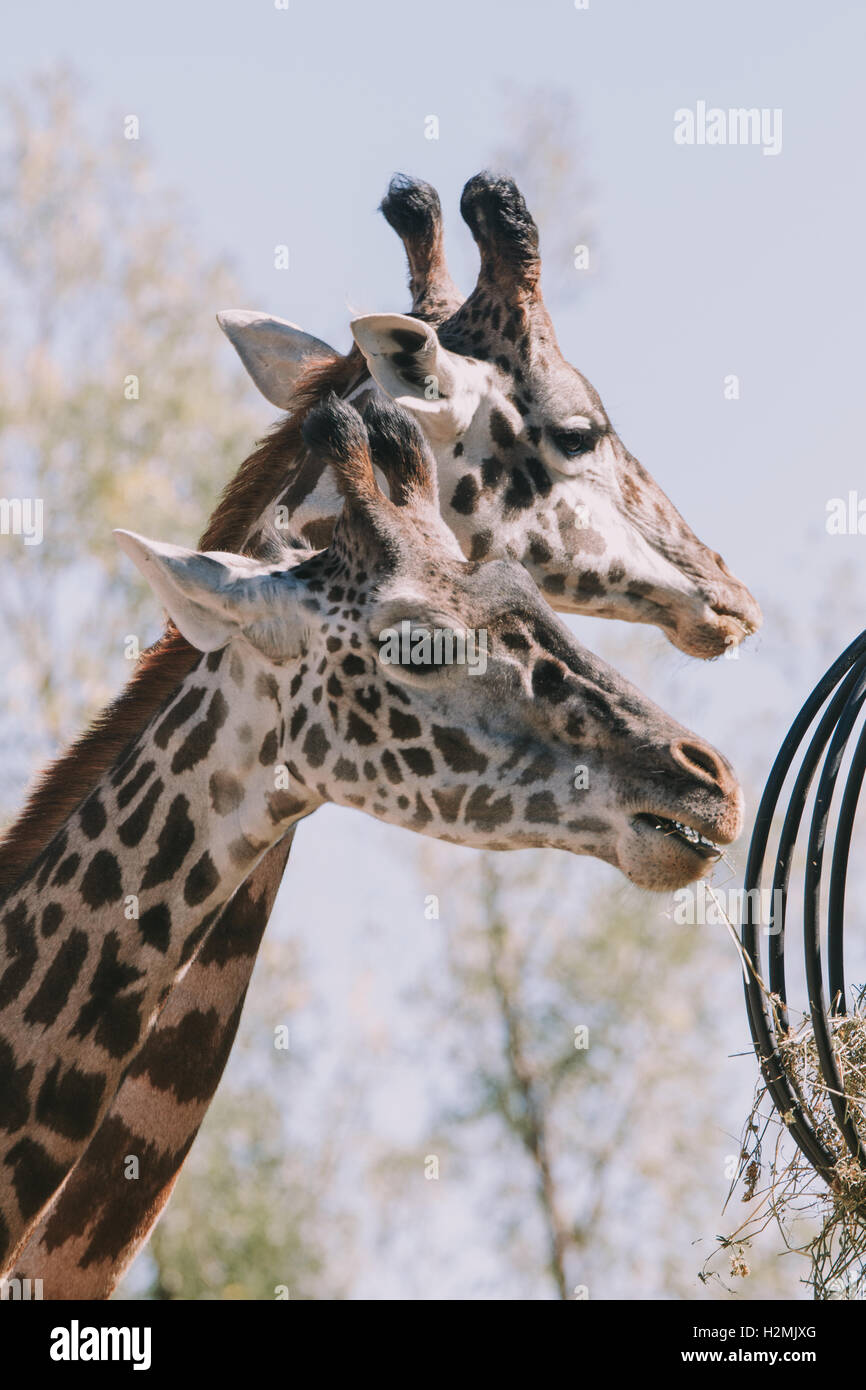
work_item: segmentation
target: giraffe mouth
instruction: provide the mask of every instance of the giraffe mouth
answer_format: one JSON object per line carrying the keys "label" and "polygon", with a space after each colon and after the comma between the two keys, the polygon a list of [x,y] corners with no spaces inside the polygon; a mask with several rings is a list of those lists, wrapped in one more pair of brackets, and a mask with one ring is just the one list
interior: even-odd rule
{"label": "giraffe mouth", "polygon": [[700,832],[680,821],[653,813],[640,813],[633,818],[633,824],[648,828],[654,833],[666,838],[673,838],[680,844],[685,846],[703,860],[718,860],[722,853],[722,848]]}

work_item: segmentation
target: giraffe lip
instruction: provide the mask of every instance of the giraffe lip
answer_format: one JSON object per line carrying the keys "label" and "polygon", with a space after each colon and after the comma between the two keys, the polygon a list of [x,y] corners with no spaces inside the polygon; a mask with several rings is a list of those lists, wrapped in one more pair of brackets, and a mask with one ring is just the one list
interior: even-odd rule
{"label": "giraffe lip", "polygon": [[653,813],[643,812],[633,817],[633,824],[646,827],[656,834],[672,838],[704,860],[717,860],[721,855],[722,851],[721,847],[693,827],[678,820]]}
{"label": "giraffe lip", "polygon": [[739,640],[743,640],[755,634],[760,628],[760,620],[751,618],[739,612],[714,605],[710,605],[712,612],[716,618],[730,627],[736,629]]}

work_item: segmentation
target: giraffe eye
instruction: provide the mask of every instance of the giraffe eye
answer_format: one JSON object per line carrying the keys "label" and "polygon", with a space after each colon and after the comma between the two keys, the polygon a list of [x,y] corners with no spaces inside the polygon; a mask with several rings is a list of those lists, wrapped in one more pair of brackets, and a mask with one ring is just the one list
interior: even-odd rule
{"label": "giraffe eye", "polygon": [[589,429],[558,432],[552,436],[557,447],[567,458],[574,458],[590,452],[595,448],[596,437],[593,431]]}
{"label": "giraffe eye", "polygon": [[422,676],[433,673],[453,664],[454,632],[452,628],[437,628],[434,624],[416,623],[407,623],[401,634],[400,654],[399,665],[410,666],[416,674]]}
{"label": "giraffe eye", "polygon": [[[429,683],[436,677],[445,677],[466,664],[478,665],[474,634],[454,624],[403,619],[394,623],[379,633],[379,661],[395,674]],[[483,651],[486,657],[486,633]]]}

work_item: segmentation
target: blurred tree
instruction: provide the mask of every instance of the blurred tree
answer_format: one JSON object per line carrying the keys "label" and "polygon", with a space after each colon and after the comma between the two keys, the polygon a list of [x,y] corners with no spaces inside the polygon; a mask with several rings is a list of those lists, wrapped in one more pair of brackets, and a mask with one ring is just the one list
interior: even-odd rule
{"label": "blurred tree", "polygon": [[[274,1299],[283,1287],[291,1298],[310,1298],[312,1289],[320,1289],[321,1259],[314,1249],[316,1216],[308,1179],[295,1149],[288,1150],[283,1140],[280,1111],[273,1097],[260,1085],[246,1091],[220,1090],[207,1116],[206,1128],[195,1144],[165,1214],[155,1230],[146,1254],[154,1275],[146,1296],[186,1300],[211,1299]],[[333,1298],[336,1292],[329,1284],[326,1296]]]}
{"label": "blurred tree", "polygon": [[[700,1232],[708,1185],[724,1197],[724,1153],[719,1144],[720,1071],[709,1048],[717,971],[706,968],[708,953],[730,967],[725,944],[705,928],[677,926],[660,915],[659,902],[618,886],[576,900],[573,864],[560,855],[534,852],[525,856],[482,855],[477,867],[447,872],[448,891],[442,895],[447,971],[426,994],[437,1015],[436,1037],[446,1041],[453,1066],[464,1065],[462,1082],[440,1108],[435,1127],[467,1155],[484,1134],[489,1164],[482,1198],[488,1225],[500,1233],[506,1257],[522,1269],[526,1296],[572,1298],[584,1286],[592,1297],[695,1297],[697,1261],[682,1263],[682,1253]],[[426,879],[444,882],[441,866],[432,870],[428,859]],[[708,1152],[717,1166],[707,1170]]]}
{"label": "blurred tree", "polygon": [[120,1298],[251,1300],[342,1298],[347,1274],[351,1224],[334,1192],[345,1092],[316,1097],[319,1125],[305,1126],[296,1097],[311,1066],[311,1052],[291,1033],[283,1034],[287,1019],[294,1020],[307,998],[306,972],[298,943],[266,939],[259,951],[252,1008],[247,1011],[228,1068],[163,1215],[144,1251],[119,1289]]}
{"label": "blurred tree", "polygon": [[30,770],[69,736],[122,683],[132,666],[124,651],[128,634],[145,646],[161,625],[150,594],[116,552],[110,530],[122,525],[178,542],[193,543],[221,486],[251,446],[254,422],[244,402],[244,381],[214,322],[215,310],[238,297],[227,267],[203,255],[181,203],[159,186],[139,141],[126,139],[120,117],[95,135],[90,129],[80,86],[67,71],[53,71],[0,95],[0,306],[5,327],[0,355],[0,489],[5,498],[42,499],[44,540],[32,546],[16,535],[0,535],[3,575],[2,609],[4,749],[0,812],[14,808]]}
{"label": "blurred tree", "polygon": [[493,167],[511,175],[521,190],[540,229],[544,293],[549,305],[567,306],[588,279],[598,271],[598,243],[594,208],[595,192],[586,171],[585,148],[577,103],[569,91],[546,86],[532,89],[506,83],[503,93],[504,122],[509,136],[493,154]]}

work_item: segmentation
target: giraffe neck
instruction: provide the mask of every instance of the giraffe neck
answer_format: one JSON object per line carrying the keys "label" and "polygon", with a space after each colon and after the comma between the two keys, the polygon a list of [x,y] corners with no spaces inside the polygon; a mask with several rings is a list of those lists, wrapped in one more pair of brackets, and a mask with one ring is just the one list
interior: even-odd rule
{"label": "giraffe neck", "polygon": [[244,662],[235,646],[201,661],[114,768],[104,774],[30,867],[26,882],[4,900],[0,913],[5,948],[0,954],[0,1261],[11,1255],[88,1144],[155,1015],[218,914],[267,848],[322,801],[274,765],[286,723],[277,687],[254,658]]}
{"label": "giraffe neck", "polygon": [[[197,923],[189,922],[181,952],[185,962],[176,968],[152,950],[145,954],[144,975],[165,981],[141,999],[142,983],[104,972],[95,983],[93,962],[98,958],[99,913],[78,901],[67,911],[62,900],[75,885],[51,881],[62,863],[70,871],[69,837],[79,835],[78,814],[86,802],[98,818],[97,804],[120,826],[137,810],[139,824],[147,814],[143,783],[128,795],[134,776],[123,786],[114,781],[135,753],[138,772],[149,760],[140,750],[155,734],[169,706],[174,707],[208,667],[171,626],[155,645],[144,654],[131,681],[85,732],[41,775],[17,820],[0,836],[0,1150],[21,1146],[9,1165],[0,1160],[0,1275],[6,1271],[23,1236],[37,1224],[40,1209],[64,1188],[65,1177],[97,1133],[118,1128],[108,1124],[119,1080],[124,1096],[134,1084],[128,1073],[129,1053],[116,1059],[94,1045],[104,1080],[87,1116],[72,1137],[44,1122],[53,1095],[47,1089],[39,1105],[47,1069],[19,1056],[18,1044],[31,1029],[22,1012],[47,979],[42,998],[47,1021],[37,1025],[40,1054],[51,1055],[51,1066],[70,1053],[64,1031],[71,1031],[83,1000],[92,999],[94,1013],[131,1011],[140,1040],[130,1050],[137,1052],[172,986],[196,960],[195,936],[205,939],[208,921],[220,917],[220,906],[209,898]],[[267,502],[278,495],[289,471],[301,496],[306,486],[299,432],[300,414],[283,423],[248,456],[227,488],[202,537],[201,548],[240,550]],[[256,949],[248,944],[251,930],[263,931],[282,872],[268,868],[282,849],[277,845],[258,865],[252,858],[240,872],[261,875],[268,889],[251,893],[255,909],[245,913],[246,896],[236,893],[230,898],[226,926],[242,964],[252,963]],[[121,932],[126,950],[136,943],[135,922],[114,904],[106,904],[107,932]],[[130,1212],[145,1184],[124,1185],[121,1207],[142,1239],[147,1226]],[[160,1062],[159,1079],[169,1088],[183,1067],[176,1051]],[[231,997],[227,1014],[233,1018],[240,1004],[226,977],[218,985]],[[62,835],[67,838],[40,890],[41,871],[56,852]],[[102,1164],[95,1187],[101,1198],[111,1175]],[[222,1068],[221,1061],[202,1101],[202,1114]],[[85,862],[98,848],[85,838]],[[121,906],[134,889],[125,883]],[[317,385],[310,393],[311,403],[322,391]],[[56,955],[59,961],[53,976],[49,965]],[[288,824],[308,813],[301,807]],[[180,935],[177,912],[170,919]],[[230,897],[227,881],[220,902]],[[73,1071],[66,1089],[77,1084]],[[134,821],[123,832],[132,836]]]}
{"label": "giraffe neck", "polygon": [[[13,1273],[20,1278],[42,1279],[44,1299],[107,1300],[135,1256],[167,1202],[222,1075],[233,1044],[257,952],[281,882],[295,832],[293,827],[262,859],[230,900],[171,993],[144,1043],[129,1066],[97,1133],[23,1247]],[[128,1155],[139,1158],[136,1182],[128,1181]]]}

